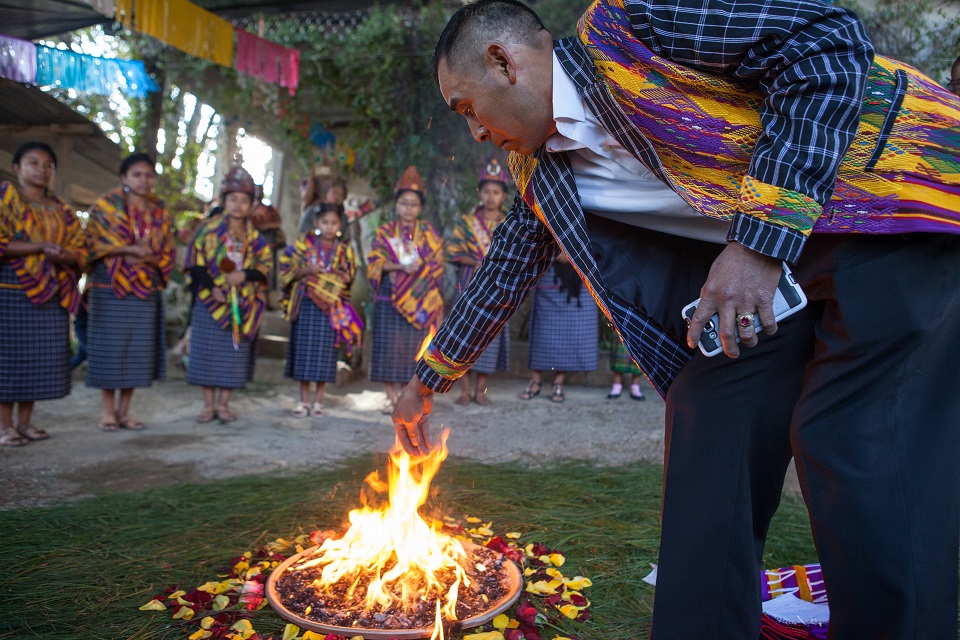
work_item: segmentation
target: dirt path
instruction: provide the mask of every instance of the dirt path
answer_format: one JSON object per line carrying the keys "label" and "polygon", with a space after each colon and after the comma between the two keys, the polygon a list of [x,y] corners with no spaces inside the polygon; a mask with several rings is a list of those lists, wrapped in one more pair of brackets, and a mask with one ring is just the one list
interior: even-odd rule
{"label": "dirt path", "polygon": [[[172,367],[167,381],[136,393],[133,414],[150,427],[144,432],[101,433],[96,427],[99,410],[99,392],[85,387],[79,373],[72,394],[64,399],[37,404],[34,422],[52,432],[52,439],[19,448],[0,447],[0,508],[41,506],[106,492],[134,490],[159,484],[200,481],[228,476],[302,470],[366,454],[387,452],[394,441],[389,417],[378,413],[384,398],[380,385],[362,381],[329,388],[326,416],[314,419],[295,419],[287,412],[295,403],[297,388],[294,382],[282,379],[282,360],[260,359],[255,383],[234,397],[233,408],[242,418],[231,425],[197,424],[194,420],[201,407],[199,389],[186,385],[182,371]],[[567,386],[565,403],[551,403],[546,391],[530,402],[517,399],[525,381],[514,378],[493,377],[489,393],[493,405],[462,408],[453,404],[455,394],[437,395],[432,425],[451,426],[450,454],[491,463],[523,460],[525,465],[568,459],[604,465],[618,465],[640,460],[662,462],[664,402],[646,385],[647,402],[631,401],[626,393],[617,401],[606,400],[606,388]]]}

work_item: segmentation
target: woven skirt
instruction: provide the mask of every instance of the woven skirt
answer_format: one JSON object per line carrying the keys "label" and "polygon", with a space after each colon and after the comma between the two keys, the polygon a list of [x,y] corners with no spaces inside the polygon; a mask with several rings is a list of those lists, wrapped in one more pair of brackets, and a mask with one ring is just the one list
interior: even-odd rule
{"label": "woven skirt", "polygon": [[208,387],[231,388],[243,388],[252,377],[255,363],[254,342],[241,338],[238,350],[233,348],[231,329],[221,329],[214,320],[205,304],[198,300],[194,307],[191,320],[191,331],[189,361],[187,369],[187,383]]}
{"label": "woven skirt", "polygon": [[636,376],[642,375],[642,371],[632,358],[623,343],[617,338],[611,353],[610,363],[611,369],[614,373],[628,374]]}
{"label": "woven skirt", "polygon": [[592,371],[598,368],[599,323],[597,305],[584,286],[578,298],[567,300],[568,294],[561,291],[558,285],[554,285],[554,277],[552,267],[543,277],[535,290],[530,313],[529,369],[539,371]]}
{"label": "woven skirt", "polygon": [[325,382],[336,382],[338,351],[336,345],[336,335],[327,316],[310,299],[303,297],[297,318],[291,325],[290,338],[288,344],[285,377],[300,381]]}
{"label": "woven skirt", "polygon": [[130,294],[118,299],[110,286],[106,266],[100,262],[91,275],[93,286],[89,292],[88,336],[87,340],[88,362],[86,386],[100,389],[122,389],[148,387],[153,381],[165,379],[165,339],[163,306],[157,291],[144,300]]}
{"label": "woven skirt", "polygon": [[[0,287],[0,403],[26,402],[64,397],[69,394],[71,386],[70,368],[69,313],[60,305],[58,296],[41,305],[32,304],[22,289]],[[19,281],[13,268],[8,264],[0,264],[0,285],[19,285]]]}
{"label": "woven skirt", "polygon": [[408,382],[414,374],[417,362],[416,358],[422,343],[430,329],[418,330],[403,317],[393,306],[388,298],[390,294],[390,283],[388,278],[384,277],[380,292],[375,302],[370,373],[370,380],[376,382]]}
{"label": "woven skirt", "polygon": [[510,367],[510,329],[508,323],[504,327],[500,334],[489,344],[480,357],[471,368],[470,371],[482,374],[490,374],[500,371],[508,371]]}

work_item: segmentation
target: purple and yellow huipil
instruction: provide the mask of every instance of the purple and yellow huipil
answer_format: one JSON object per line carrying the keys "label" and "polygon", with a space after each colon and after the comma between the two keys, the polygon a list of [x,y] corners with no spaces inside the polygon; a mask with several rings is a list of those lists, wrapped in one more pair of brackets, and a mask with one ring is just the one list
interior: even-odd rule
{"label": "purple and yellow huipil", "polygon": [[322,251],[327,248],[319,237],[312,233],[300,234],[293,245],[287,247],[279,259],[279,276],[282,294],[280,303],[288,321],[294,322],[298,319],[301,305],[308,301],[316,305],[327,317],[336,335],[336,344],[346,343],[348,350],[355,344],[359,345],[362,337],[363,324],[350,301],[350,285],[354,279],[358,264],[354,251],[347,243],[337,240],[329,248],[331,255],[325,260],[319,260],[339,276],[345,285],[336,304],[332,304],[319,292],[323,287],[321,274],[312,274],[297,279],[297,274],[300,270],[317,262]]}
{"label": "purple and yellow huipil", "polygon": [[[409,323],[419,330],[425,329],[438,323],[443,311],[443,300],[440,292],[444,271],[443,240],[428,221],[417,219],[410,228],[405,228],[398,220],[390,221],[377,229],[368,258],[367,275],[375,295],[379,293],[383,276],[389,277],[391,284],[391,304]],[[399,263],[399,258],[392,243],[401,238],[401,233],[414,240],[420,260],[418,270],[411,274],[396,270],[385,275],[383,267],[386,262]]]}
{"label": "purple and yellow huipil", "polygon": [[0,260],[9,262],[15,271],[26,296],[34,304],[43,304],[59,295],[59,304],[70,313],[76,313],[80,300],[78,288],[79,273],[51,261],[41,252],[19,257],[6,257],[9,242],[50,243],[58,245],[75,259],[78,265],[84,264],[87,252],[82,228],[73,209],[65,202],[53,194],[47,197],[55,203],[56,211],[44,211],[30,205],[22,200],[15,186],[5,181],[0,186]]}
{"label": "purple and yellow huipil", "polygon": [[[205,267],[215,286],[226,291],[230,288],[219,265],[227,256],[228,216],[225,215],[200,229],[193,241],[191,266]],[[239,328],[240,337],[252,341],[258,333],[266,308],[265,286],[249,279],[236,287],[241,320]],[[245,236],[242,240],[242,265],[237,265],[239,269],[259,271],[266,278],[272,266],[272,256],[270,247],[253,225],[247,223]],[[229,300],[224,303],[216,301],[210,288],[200,287],[197,297],[199,302],[203,304],[221,329],[229,330],[231,326],[230,307]]]}
{"label": "purple and yellow huipil", "polygon": [[[115,297],[122,298],[130,293],[144,300],[154,291],[165,288],[174,267],[176,256],[169,215],[161,200],[151,195],[146,210],[133,209],[127,205],[121,189],[114,189],[102,195],[91,208],[85,230],[89,250],[87,268],[100,259],[105,263]],[[134,244],[139,244],[148,248],[157,259],[157,266],[142,264],[131,264],[122,256],[112,254],[116,249]]]}

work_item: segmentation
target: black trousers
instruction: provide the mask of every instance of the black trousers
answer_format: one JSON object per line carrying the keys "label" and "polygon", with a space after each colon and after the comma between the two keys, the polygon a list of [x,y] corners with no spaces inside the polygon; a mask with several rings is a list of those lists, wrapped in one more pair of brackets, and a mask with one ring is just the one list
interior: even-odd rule
{"label": "black trousers", "polygon": [[761,335],[758,347],[742,350],[740,359],[697,355],[683,369],[667,396],[665,477],[661,543],[652,639],[715,640],[729,638],[755,640],[759,634],[761,558],[769,523],[779,503],[785,470],[793,456],[811,521],[831,610],[830,639],[957,638],[958,557],[960,546],[960,385],[955,374],[960,363],[960,236],[914,234],[907,236],[813,236],[794,270],[809,299],[808,308],[781,323],[775,336]]}

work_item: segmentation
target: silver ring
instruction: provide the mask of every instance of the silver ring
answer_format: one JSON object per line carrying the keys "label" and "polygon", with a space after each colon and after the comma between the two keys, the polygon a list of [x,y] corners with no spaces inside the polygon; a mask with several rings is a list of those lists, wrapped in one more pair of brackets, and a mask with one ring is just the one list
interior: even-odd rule
{"label": "silver ring", "polygon": [[755,318],[755,314],[751,312],[739,314],[736,317],[737,325],[741,328],[747,328],[752,326]]}

